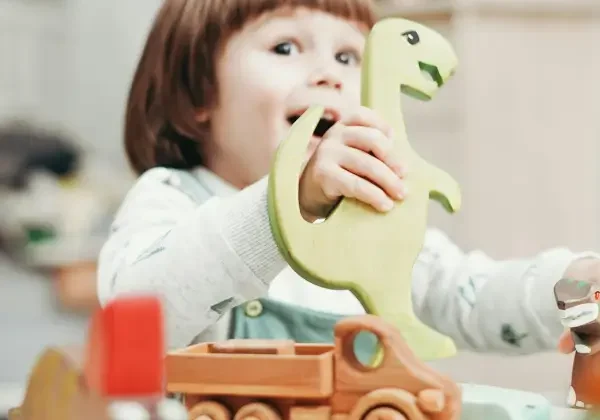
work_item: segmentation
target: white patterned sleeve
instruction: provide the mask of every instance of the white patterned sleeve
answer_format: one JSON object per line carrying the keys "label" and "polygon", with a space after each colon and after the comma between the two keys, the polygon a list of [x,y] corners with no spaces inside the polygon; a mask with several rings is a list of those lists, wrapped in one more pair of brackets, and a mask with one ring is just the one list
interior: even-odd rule
{"label": "white patterned sleeve", "polygon": [[420,319],[431,327],[452,338],[459,348],[481,351],[518,354],[526,354],[555,348],[563,328],[560,323],[553,292],[554,285],[564,274],[569,265],[576,259],[597,256],[591,253],[577,254],[563,248],[549,249],[530,258],[500,261],[494,260],[480,251],[464,252],[439,230],[428,229],[423,249],[415,265],[413,277],[413,300],[416,312]]}
{"label": "white patterned sleeve", "polygon": [[158,167],[144,174],[128,194],[113,223],[112,231],[99,256],[98,281],[98,296],[102,304],[119,295],[135,293],[156,293],[164,299],[168,347],[173,348],[188,345],[198,334],[215,324],[223,314],[242,302],[266,295],[269,284],[285,266],[271,233],[267,209],[267,183],[265,179],[228,198],[214,197],[200,203],[187,191],[177,172]]}

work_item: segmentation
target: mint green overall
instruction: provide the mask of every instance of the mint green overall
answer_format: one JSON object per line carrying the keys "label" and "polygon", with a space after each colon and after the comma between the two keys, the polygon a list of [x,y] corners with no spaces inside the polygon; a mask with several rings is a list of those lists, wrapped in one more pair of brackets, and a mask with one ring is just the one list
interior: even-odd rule
{"label": "mint green overall", "polygon": [[[343,316],[330,314],[268,299],[261,299],[248,302],[237,307],[233,311],[233,321],[231,331],[231,338],[276,339],[291,339],[300,343],[333,343],[334,336],[333,334],[334,326]],[[355,353],[358,359],[364,362],[370,360],[374,353],[377,339],[372,334],[364,332],[358,335],[355,341]]]}

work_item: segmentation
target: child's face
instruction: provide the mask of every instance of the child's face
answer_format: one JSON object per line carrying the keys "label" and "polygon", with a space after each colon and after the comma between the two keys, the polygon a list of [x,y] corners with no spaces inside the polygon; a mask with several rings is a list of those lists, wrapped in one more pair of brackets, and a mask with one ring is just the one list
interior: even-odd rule
{"label": "child's face", "polygon": [[[207,149],[207,166],[219,175],[240,188],[256,181],[268,173],[272,158],[279,142],[285,138],[290,126],[290,118],[299,115],[311,105],[322,105],[334,112],[328,118],[339,119],[349,107],[357,107],[360,102],[360,64],[367,28],[327,13],[305,9],[286,10],[280,9],[249,23],[229,39],[217,63],[217,75],[219,95],[216,108],[208,113],[212,128],[212,137]],[[318,144],[319,138],[314,137],[311,149]]]}

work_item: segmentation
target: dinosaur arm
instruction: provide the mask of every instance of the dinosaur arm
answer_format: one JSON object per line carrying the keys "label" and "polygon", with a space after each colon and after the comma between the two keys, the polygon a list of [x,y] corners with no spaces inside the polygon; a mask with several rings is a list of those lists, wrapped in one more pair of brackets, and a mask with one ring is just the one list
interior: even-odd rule
{"label": "dinosaur arm", "polygon": [[449,213],[453,213],[459,211],[461,206],[461,194],[460,187],[457,181],[444,171],[427,163],[428,167],[427,170],[429,175],[430,183],[430,198],[440,203]]}

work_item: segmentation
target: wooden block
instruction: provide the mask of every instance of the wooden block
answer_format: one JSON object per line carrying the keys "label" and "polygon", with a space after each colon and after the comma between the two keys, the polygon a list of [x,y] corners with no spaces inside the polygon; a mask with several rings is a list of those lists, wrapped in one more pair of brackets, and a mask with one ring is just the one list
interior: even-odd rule
{"label": "wooden block", "polygon": [[121,297],[94,314],[90,330],[85,365],[85,377],[91,389],[105,396],[120,397],[161,394],[164,387],[164,356],[165,350],[162,309],[159,299],[151,296]]}
{"label": "wooden block", "polygon": [[119,298],[94,314],[90,324],[87,346],[47,348],[41,355],[31,372],[23,403],[9,412],[10,420],[106,420],[120,418],[130,419],[132,415],[131,407],[137,407],[137,413],[145,417],[175,420],[187,418],[182,412],[186,409],[177,402],[164,400],[164,355],[163,320],[160,302],[156,297],[139,296]]}
{"label": "wooden block", "polygon": [[[85,386],[81,373],[81,349],[66,347],[50,347],[43,352],[38,359],[30,374],[23,402],[20,407],[13,408],[9,413],[9,420],[36,420],[40,419],[51,420],[74,420],[79,417],[74,416],[73,403],[86,393]],[[89,420],[95,420],[91,416]]]}

